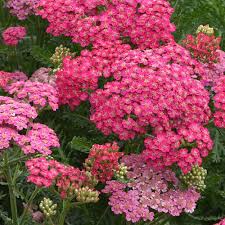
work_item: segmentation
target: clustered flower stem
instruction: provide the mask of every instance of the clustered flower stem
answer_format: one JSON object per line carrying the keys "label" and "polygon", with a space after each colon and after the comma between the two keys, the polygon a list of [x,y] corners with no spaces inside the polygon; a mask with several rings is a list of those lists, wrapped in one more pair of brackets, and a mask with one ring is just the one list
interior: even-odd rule
{"label": "clustered flower stem", "polygon": [[13,223],[13,225],[18,225],[18,222],[17,217],[18,219],[17,212],[17,203],[15,193],[14,195],[15,180],[13,180],[13,178],[11,170],[8,163],[9,161],[8,156],[8,152],[6,151],[2,154],[4,154],[4,158],[5,168],[5,175],[8,185],[10,201],[11,211]]}
{"label": "clustered flower stem", "polygon": [[33,201],[37,195],[40,191],[40,187],[39,189],[36,185],[35,189],[29,199],[27,203],[27,207],[25,207],[23,212],[21,216],[20,223],[20,225],[25,225],[25,222],[27,221],[25,221],[27,213],[28,213],[29,208],[32,204]]}
{"label": "clustered flower stem", "polygon": [[68,212],[70,208],[70,202],[66,199],[64,200],[63,201],[63,208],[61,213],[60,216],[58,225],[64,225],[65,219]]}

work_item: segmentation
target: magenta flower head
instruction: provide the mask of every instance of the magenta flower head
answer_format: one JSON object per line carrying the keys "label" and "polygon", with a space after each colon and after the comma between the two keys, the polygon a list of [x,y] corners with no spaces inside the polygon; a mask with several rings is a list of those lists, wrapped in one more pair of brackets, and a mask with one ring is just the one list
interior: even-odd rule
{"label": "magenta flower head", "polygon": [[9,46],[17,46],[20,40],[22,40],[26,35],[26,28],[21,26],[16,26],[18,27],[10,27],[3,31],[2,35],[4,43]]}

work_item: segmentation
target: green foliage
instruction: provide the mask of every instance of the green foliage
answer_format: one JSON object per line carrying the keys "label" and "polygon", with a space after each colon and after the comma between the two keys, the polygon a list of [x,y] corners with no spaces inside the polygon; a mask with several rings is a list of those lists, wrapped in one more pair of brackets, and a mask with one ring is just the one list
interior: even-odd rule
{"label": "green foliage", "polygon": [[214,127],[210,129],[212,138],[213,138],[214,142],[214,146],[212,154],[212,158],[214,162],[221,162],[221,161],[225,156],[225,129],[221,129],[216,127]]}
{"label": "green foliage", "polygon": [[177,31],[175,32],[175,36],[178,41],[182,40],[188,34],[194,34],[200,24],[204,25],[208,24],[215,29],[217,34],[222,35],[223,40],[222,41],[222,47],[225,48],[224,36],[223,32],[225,29],[225,2],[222,0],[197,0],[199,1],[193,0],[171,0],[172,4],[175,9],[175,13],[173,15],[173,21],[177,27]]}
{"label": "green foliage", "polygon": [[89,153],[91,147],[93,143],[92,143],[85,137],[78,137],[76,136],[72,139],[71,144],[72,149],[85,153]]}
{"label": "green foliage", "polygon": [[40,63],[44,66],[49,67],[51,66],[51,63],[50,58],[54,52],[52,53],[47,50],[45,49],[47,48],[43,48],[37,45],[35,45],[31,47],[31,52],[30,52],[33,57],[36,61]]}

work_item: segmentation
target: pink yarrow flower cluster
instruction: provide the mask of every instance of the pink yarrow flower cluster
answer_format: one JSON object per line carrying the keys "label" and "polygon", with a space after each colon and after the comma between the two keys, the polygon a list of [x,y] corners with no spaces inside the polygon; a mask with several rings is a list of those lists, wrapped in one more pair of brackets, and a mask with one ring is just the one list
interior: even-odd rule
{"label": "pink yarrow flower cluster", "polygon": [[216,111],[214,114],[214,122],[216,126],[221,128],[225,128],[225,78],[224,76],[222,77],[216,81],[215,85],[213,88],[215,95],[213,99],[214,99],[214,103],[216,110]]}
{"label": "pink yarrow flower cluster", "polygon": [[24,153],[27,154],[41,153],[43,155],[50,155],[52,152],[51,148],[56,148],[60,147],[59,140],[57,136],[53,130],[47,126],[39,123],[34,123],[30,125],[30,129],[28,131],[26,135],[26,142],[21,147]]}
{"label": "pink yarrow flower cluster", "polygon": [[50,106],[50,108],[55,112],[58,108],[58,94],[56,90],[53,86],[46,83],[35,82],[29,81],[19,81],[10,85],[7,89],[8,93],[14,96],[14,98],[20,101],[22,100],[31,103],[35,108],[39,110],[45,107]]}
{"label": "pink yarrow flower cluster", "polygon": [[6,45],[13,46],[17,46],[20,40],[22,40],[26,35],[26,28],[21,26],[16,26],[18,27],[10,27],[3,31],[2,34],[3,40]]}
{"label": "pink yarrow flower cluster", "polygon": [[[1,140],[0,145],[0,149],[5,149],[10,148],[11,144],[15,144],[26,154],[40,153],[44,155],[48,155],[52,153],[51,148],[56,147],[54,148],[60,147],[59,141],[54,131],[45,125],[31,122],[38,116],[35,108],[28,104],[27,103],[19,102],[9,97],[0,96],[0,134]],[[19,132],[25,129],[29,129],[24,135]]]}
{"label": "pink yarrow flower cluster", "polygon": [[28,182],[34,183],[36,185],[40,187],[49,187],[55,184],[58,189],[60,193],[62,198],[65,198],[72,193],[73,194],[74,190],[83,186],[87,180],[85,173],[77,168],[75,168],[71,166],[67,166],[58,162],[55,160],[48,160],[43,157],[39,157],[41,158],[34,158],[26,162],[26,166],[28,170],[29,174],[28,179],[27,177]]}
{"label": "pink yarrow flower cluster", "polygon": [[216,82],[220,77],[224,76],[225,72],[225,52],[221,50],[217,50],[218,56],[218,61],[215,63],[206,63],[202,64],[203,67],[205,71],[205,73],[202,78],[201,81],[205,86],[214,86]]}
{"label": "pink yarrow flower cluster", "polygon": [[11,126],[17,130],[20,130],[27,129],[31,120],[36,118],[37,116],[36,110],[31,106],[29,104],[25,103],[18,102],[13,99],[9,97],[0,96],[0,116],[1,114],[0,120],[0,124],[5,124],[3,125]]}
{"label": "pink yarrow flower cluster", "polygon": [[75,59],[67,57],[63,60],[63,64],[62,69],[59,70],[56,75],[57,77],[56,82],[58,90],[59,96],[59,100],[60,104],[68,104],[73,110],[77,106],[83,101],[87,100],[89,96],[89,92],[97,89],[98,85],[98,79],[101,75],[100,71],[96,70],[93,66],[91,61],[87,60],[89,59],[81,56]]}
{"label": "pink yarrow flower cluster", "polygon": [[11,72],[0,71],[0,88],[5,89],[3,90],[7,91],[9,86],[13,83],[19,81],[25,81],[29,78],[22,72],[18,71],[13,72],[9,73]]}
{"label": "pink yarrow flower cluster", "polygon": [[52,69],[48,68],[41,67],[32,74],[29,80],[33,82],[35,82],[46,83],[52,85],[54,87],[56,86],[55,81],[56,83],[56,76],[52,74],[50,75],[51,70]]}
{"label": "pink yarrow flower cluster", "polygon": [[127,184],[122,183],[118,181],[108,181],[106,186],[103,190],[103,193],[110,193],[109,204],[112,208],[112,211],[116,214],[125,214],[126,219],[134,223],[143,220],[154,220],[154,215],[153,211],[155,210],[159,212],[169,213],[173,216],[179,216],[183,212],[192,213],[195,209],[197,200],[200,198],[200,194],[193,189],[183,190],[179,189],[179,182],[175,175],[171,170],[167,170],[159,172],[153,170],[145,164],[142,155],[132,155],[123,157],[122,161],[128,168],[128,173],[127,175],[130,180]]}
{"label": "pink yarrow flower cluster", "polygon": [[16,144],[20,146],[23,145],[26,140],[24,136],[19,134],[18,131],[20,131],[29,127],[30,121],[31,121],[37,117],[37,114],[34,108],[28,104],[18,102],[13,99],[9,97],[6,97],[0,96],[0,135],[1,139],[0,144],[0,149],[4,149],[8,148],[12,144]]}
{"label": "pink yarrow flower cluster", "polygon": [[130,37],[131,41],[134,44],[142,48],[151,47],[157,47],[160,45],[160,41],[167,42],[173,40],[171,33],[175,31],[175,26],[169,22],[173,10],[169,3],[165,0],[135,0],[123,1],[115,0],[109,1],[105,0],[83,1],[76,1],[70,0],[66,1],[62,0],[48,0],[50,1],[40,0],[37,6],[37,12],[43,19],[47,19],[49,22],[49,26],[46,31],[56,36],[63,35],[72,37],[73,42],[79,43],[83,46],[86,46],[90,44],[100,45],[106,41],[113,42],[120,39],[121,36]]}
{"label": "pink yarrow flower cluster", "polygon": [[5,126],[1,124],[0,125],[0,150],[3,150],[9,148],[13,143],[18,144],[24,139],[18,134],[17,130],[14,129],[7,126]]}
{"label": "pink yarrow flower cluster", "polygon": [[20,20],[24,20],[30,15],[34,14],[36,4],[40,1],[38,0],[7,0],[6,5],[7,8],[9,8],[11,14],[15,15]]}
{"label": "pink yarrow flower cluster", "polygon": [[104,145],[99,145],[97,144],[93,145],[91,149],[87,159],[85,161],[85,165],[86,169],[91,171],[92,175],[98,180],[104,183],[109,180],[111,180],[113,176],[115,171],[119,170],[119,158],[122,157],[123,153],[119,152],[119,146],[115,143],[112,144],[108,143]]}
{"label": "pink yarrow flower cluster", "polygon": [[[168,45],[156,50],[145,50],[147,51],[132,50],[126,53],[112,65],[110,73],[113,75],[116,81],[106,83],[103,89],[99,89],[91,94],[90,100],[91,106],[91,119],[102,132],[106,135],[113,133],[117,134],[121,140],[125,140],[133,138],[138,134],[145,134],[150,125],[155,133],[167,131],[194,123],[204,124],[207,123],[210,117],[210,111],[208,104],[210,99],[209,94],[204,88],[200,81],[192,79],[195,76],[200,76],[202,70],[195,61],[191,61],[190,55],[181,55],[186,52],[183,48]],[[176,49],[175,53],[171,51]]]}
{"label": "pink yarrow flower cluster", "polygon": [[214,63],[218,61],[218,52],[216,51],[220,50],[220,47],[221,37],[215,37],[214,35],[210,36],[204,33],[199,32],[196,37],[188,34],[185,40],[183,40],[184,47],[191,51],[193,57],[204,63]]}
{"label": "pink yarrow flower cluster", "polygon": [[60,104],[68,104],[72,110],[77,106],[83,101],[88,100],[91,92],[95,91],[98,87],[98,83],[99,79],[102,75],[107,78],[111,76],[111,67],[115,60],[121,56],[124,53],[130,50],[130,46],[125,44],[121,44],[121,41],[116,41],[113,46],[109,47],[107,42],[102,46],[98,48],[94,47],[92,51],[84,50],[81,52],[81,56],[74,59],[67,57],[64,59],[62,67],[55,75],[57,77],[56,82],[57,87],[59,95]]}
{"label": "pink yarrow flower cluster", "polygon": [[28,170],[29,174],[28,179],[27,177],[28,182],[31,182],[40,187],[44,186],[45,187],[49,187],[51,186],[53,181],[55,180],[59,173],[57,169],[55,167],[56,161],[52,160],[48,161],[46,158],[42,157],[40,158],[34,158],[30,160],[26,161],[26,166]]}
{"label": "pink yarrow flower cluster", "polygon": [[158,134],[153,138],[145,138],[145,146],[146,148],[143,153],[145,159],[150,166],[158,170],[161,170],[174,164],[175,163],[181,168],[182,172],[186,174],[191,170],[193,165],[201,165],[202,159],[206,157],[212,149],[213,145],[210,135],[207,129],[197,124],[192,124],[185,128],[180,128],[177,133],[172,131],[168,132],[163,132]]}

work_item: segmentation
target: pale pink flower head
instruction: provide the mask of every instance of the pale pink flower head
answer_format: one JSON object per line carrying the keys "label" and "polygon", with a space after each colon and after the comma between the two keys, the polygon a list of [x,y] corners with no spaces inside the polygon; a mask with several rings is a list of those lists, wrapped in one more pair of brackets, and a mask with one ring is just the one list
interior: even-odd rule
{"label": "pale pink flower head", "polygon": [[2,35],[4,43],[7,45],[12,46],[17,46],[20,40],[22,40],[26,35],[26,28],[21,26],[16,26],[18,27],[10,27],[3,31]]}
{"label": "pale pink flower head", "polygon": [[51,70],[50,68],[46,68],[42,67],[40,68],[33,73],[29,80],[33,82],[37,82],[50,84],[51,85],[55,87],[56,83],[55,85],[56,78],[55,74],[50,74]]}
{"label": "pale pink flower head", "polygon": [[35,109],[30,105],[26,103],[19,102],[9,97],[0,96],[0,125],[7,125],[7,126],[15,128],[17,130],[21,130],[26,129],[28,128],[31,121],[37,117],[37,113]]}
{"label": "pale pink flower head", "polygon": [[142,155],[131,154],[133,155],[127,155],[122,158],[122,162],[128,167],[128,183],[123,183],[114,180],[106,182],[106,186],[102,192],[110,195],[108,204],[111,206],[112,211],[116,214],[124,214],[127,220],[134,223],[143,220],[154,220],[154,211],[162,213],[167,213],[173,216],[178,216],[183,212],[192,213],[196,207],[196,203],[200,197],[200,194],[191,188],[185,190],[179,188],[179,181],[171,170],[155,171],[150,167],[147,166],[144,161]]}
{"label": "pale pink flower head", "polygon": [[55,112],[58,108],[58,94],[56,90],[52,85],[45,83],[36,82],[28,81],[19,81],[14,83],[12,83],[9,87],[8,85],[7,91],[8,93],[14,96],[14,98],[20,101],[23,101],[31,103],[37,110],[40,110],[48,106],[49,107]]}
{"label": "pale pink flower head", "polygon": [[14,129],[9,127],[0,125],[0,150],[3,150],[9,148],[11,143],[17,143],[17,142],[20,137],[20,136],[17,131],[17,130]]}
{"label": "pale pink flower head", "polygon": [[40,153],[43,155],[50,155],[52,152],[52,148],[56,148],[60,147],[59,139],[58,138],[56,134],[52,129],[45,125],[39,123],[35,123],[30,125],[31,129],[27,132],[26,137],[26,143],[23,144],[22,149],[25,154],[29,154]]}
{"label": "pale pink flower head", "polygon": [[10,11],[10,13],[16,16],[20,20],[24,20],[30,15],[34,14],[36,5],[37,4],[39,0],[7,0],[6,6]]}

